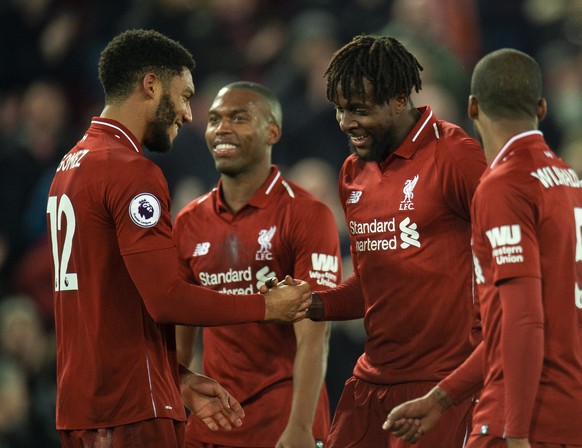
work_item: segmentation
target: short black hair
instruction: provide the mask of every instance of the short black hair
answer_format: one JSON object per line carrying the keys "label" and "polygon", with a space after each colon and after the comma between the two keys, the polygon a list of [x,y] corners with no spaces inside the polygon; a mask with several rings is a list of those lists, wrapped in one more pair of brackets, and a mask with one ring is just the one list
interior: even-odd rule
{"label": "short black hair", "polygon": [[262,97],[268,105],[275,125],[276,123],[280,128],[282,125],[282,108],[279,99],[273,91],[261,84],[249,81],[239,81],[228,84],[222,88],[226,89],[239,89],[248,90],[256,93]]}
{"label": "short black hair", "polygon": [[414,88],[417,93],[421,88],[420,72],[423,68],[414,56],[404,46],[401,42],[394,38],[385,36],[360,35],[355,37],[334,54],[325,73],[327,80],[327,99],[333,103],[337,103],[337,85],[341,86],[341,92],[344,97],[349,100],[353,94],[365,96],[364,79],[368,80],[374,89],[375,101],[379,104],[387,103],[391,99],[404,93],[408,98]]}
{"label": "short black hair", "polygon": [[510,119],[523,118],[536,118],[537,107],[542,96],[542,73],[538,64],[530,55],[514,49],[504,48],[488,54],[477,63],[473,72],[471,83],[471,95],[477,99],[479,106],[485,113],[493,118],[506,118]]}
{"label": "short black hair", "polygon": [[192,54],[178,42],[154,30],[133,29],[125,31],[113,38],[101,53],[98,65],[99,73],[99,78],[104,90],[106,103],[125,98],[133,91],[136,82],[149,70],[153,70],[164,80],[180,74],[186,68],[192,72],[195,64]]}

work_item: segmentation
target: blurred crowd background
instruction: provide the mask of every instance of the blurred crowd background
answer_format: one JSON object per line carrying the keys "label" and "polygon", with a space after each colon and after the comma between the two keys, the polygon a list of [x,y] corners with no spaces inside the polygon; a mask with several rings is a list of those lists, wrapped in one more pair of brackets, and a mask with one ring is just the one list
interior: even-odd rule
{"label": "blurred crowd background", "polygon": [[[342,237],[346,275],[350,273],[349,248],[341,210],[336,195],[336,177],[342,162],[348,153],[346,137],[339,131],[332,107],[326,100],[323,74],[333,52],[357,34],[383,34],[395,36],[407,45],[423,66],[423,90],[412,97],[416,106],[430,104],[438,118],[455,122],[474,134],[465,112],[471,70],[478,59],[487,52],[504,47],[514,47],[535,56],[543,68],[550,116],[540,126],[551,146],[580,172],[582,161],[582,0],[103,0],[1,0],[0,5],[0,239],[0,448],[58,447],[54,423],[55,377],[55,352],[49,251],[46,235],[46,194],[57,164],[88,127],[91,117],[100,114],[104,102],[96,71],[100,51],[115,34],[129,28],[154,28],[176,39],[191,50],[197,62],[192,124],[182,129],[171,153],[160,156],[148,154],[166,172],[175,211],[213,186],[218,178],[202,137],[210,103],[220,86],[239,79],[264,83],[279,95],[284,111],[283,139],[275,146],[273,158],[287,177],[306,187],[334,209]],[[362,350],[363,329],[360,321],[333,324],[327,383],[333,408],[343,385]]]}

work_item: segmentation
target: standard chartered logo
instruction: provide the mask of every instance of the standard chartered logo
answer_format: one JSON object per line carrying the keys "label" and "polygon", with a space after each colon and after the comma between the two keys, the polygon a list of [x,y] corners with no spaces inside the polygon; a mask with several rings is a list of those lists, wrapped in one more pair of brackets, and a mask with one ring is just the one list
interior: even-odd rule
{"label": "standard chartered logo", "polygon": [[420,247],[419,237],[419,233],[416,231],[417,227],[417,223],[411,223],[411,219],[407,217],[400,223],[399,228],[402,232],[400,235],[402,242],[400,246],[405,249],[411,246]]}
{"label": "standard chartered logo", "polygon": [[[376,219],[366,222],[360,222],[353,220],[349,222],[349,226],[350,232],[354,237],[358,235],[369,235],[366,237],[361,237],[355,241],[355,245],[358,252],[394,250],[398,248],[406,249],[410,247],[421,247],[420,235],[417,229],[417,224],[411,221],[410,217],[407,217],[397,224],[395,218],[385,221],[379,221]],[[383,234],[381,238],[375,237],[379,234]],[[396,233],[398,229],[401,233]]]}
{"label": "standard chartered logo", "polygon": [[256,280],[255,284],[257,292],[261,286],[268,279],[277,275],[269,266],[264,266],[256,271],[253,278],[253,270],[251,266],[245,268],[237,270],[231,268],[227,271],[217,272],[198,272],[198,279],[201,285],[213,287],[218,291],[222,293],[233,294],[253,294],[255,290],[252,283]]}

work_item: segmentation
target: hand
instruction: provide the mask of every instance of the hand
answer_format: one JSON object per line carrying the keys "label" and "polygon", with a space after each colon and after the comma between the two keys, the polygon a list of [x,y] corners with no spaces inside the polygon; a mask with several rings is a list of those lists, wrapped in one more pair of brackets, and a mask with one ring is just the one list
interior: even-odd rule
{"label": "hand", "polygon": [[[259,292],[263,294],[267,293],[270,290],[276,287],[279,283],[277,277],[269,277],[259,288]],[[281,285],[287,284],[290,286],[298,285],[300,282],[296,280],[289,276],[286,276],[283,282],[281,282]]]}
{"label": "hand", "polygon": [[306,311],[309,307],[311,303],[311,290],[309,284],[300,280],[296,280],[289,276],[286,276],[284,281],[280,282],[275,286],[264,293],[266,306],[265,321],[294,323],[305,318]]}
{"label": "hand", "polygon": [[[237,427],[242,426],[242,418],[244,418],[245,414],[239,402],[232,397],[218,382],[208,377],[188,371],[180,375],[180,385],[182,398],[184,403],[190,410],[195,415],[203,421],[212,431],[216,431],[221,428],[225,430],[231,430],[233,425]],[[187,370],[181,366],[182,372]]]}
{"label": "hand", "polygon": [[315,447],[315,440],[312,434],[311,428],[305,428],[294,425],[288,425],[280,437],[276,445],[276,448],[296,448]]}
{"label": "hand", "polygon": [[436,424],[445,410],[453,404],[444,391],[437,386],[424,396],[420,398],[406,402],[396,407],[389,413],[385,422],[382,427],[383,429],[391,432],[396,436],[401,438],[405,441],[412,444],[416,443],[422,436]]}
{"label": "hand", "polygon": [[510,437],[506,438],[507,448],[531,448],[531,446],[528,439],[526,438],[517,438]]}

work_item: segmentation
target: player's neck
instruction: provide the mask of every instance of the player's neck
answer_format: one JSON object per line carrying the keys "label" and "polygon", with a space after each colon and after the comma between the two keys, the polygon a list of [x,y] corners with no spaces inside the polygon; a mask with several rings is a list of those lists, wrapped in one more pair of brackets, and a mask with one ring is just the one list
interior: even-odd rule
{"label": "player's neck", "polygon": [[491,122],[490,129],[488,133],[488,139],[484,140],[484,144],[488,161],[491,162],[496,155],[512,137],[521,133],[538,129],[538,123],[533,120],[496,120]]}
{"label": "player's neck", "polygon": [[114,120],[120,123],[130,131],[141,144],[145,132],[146,122],[143,116],[139,114],[133,104],[126,102],[120,104],[110,105],[106,105],[100,115],[102,118],[106,118]]}
{"label": "player's neck", "polygon": [[264,183],[271,173],[271,167],[266,168],[247,173],[242,173],[236,176],[228,176],[223,174],[221,177],[222,191],[223,199],[231,213],[235,214],[243,208],[250,200]]}

